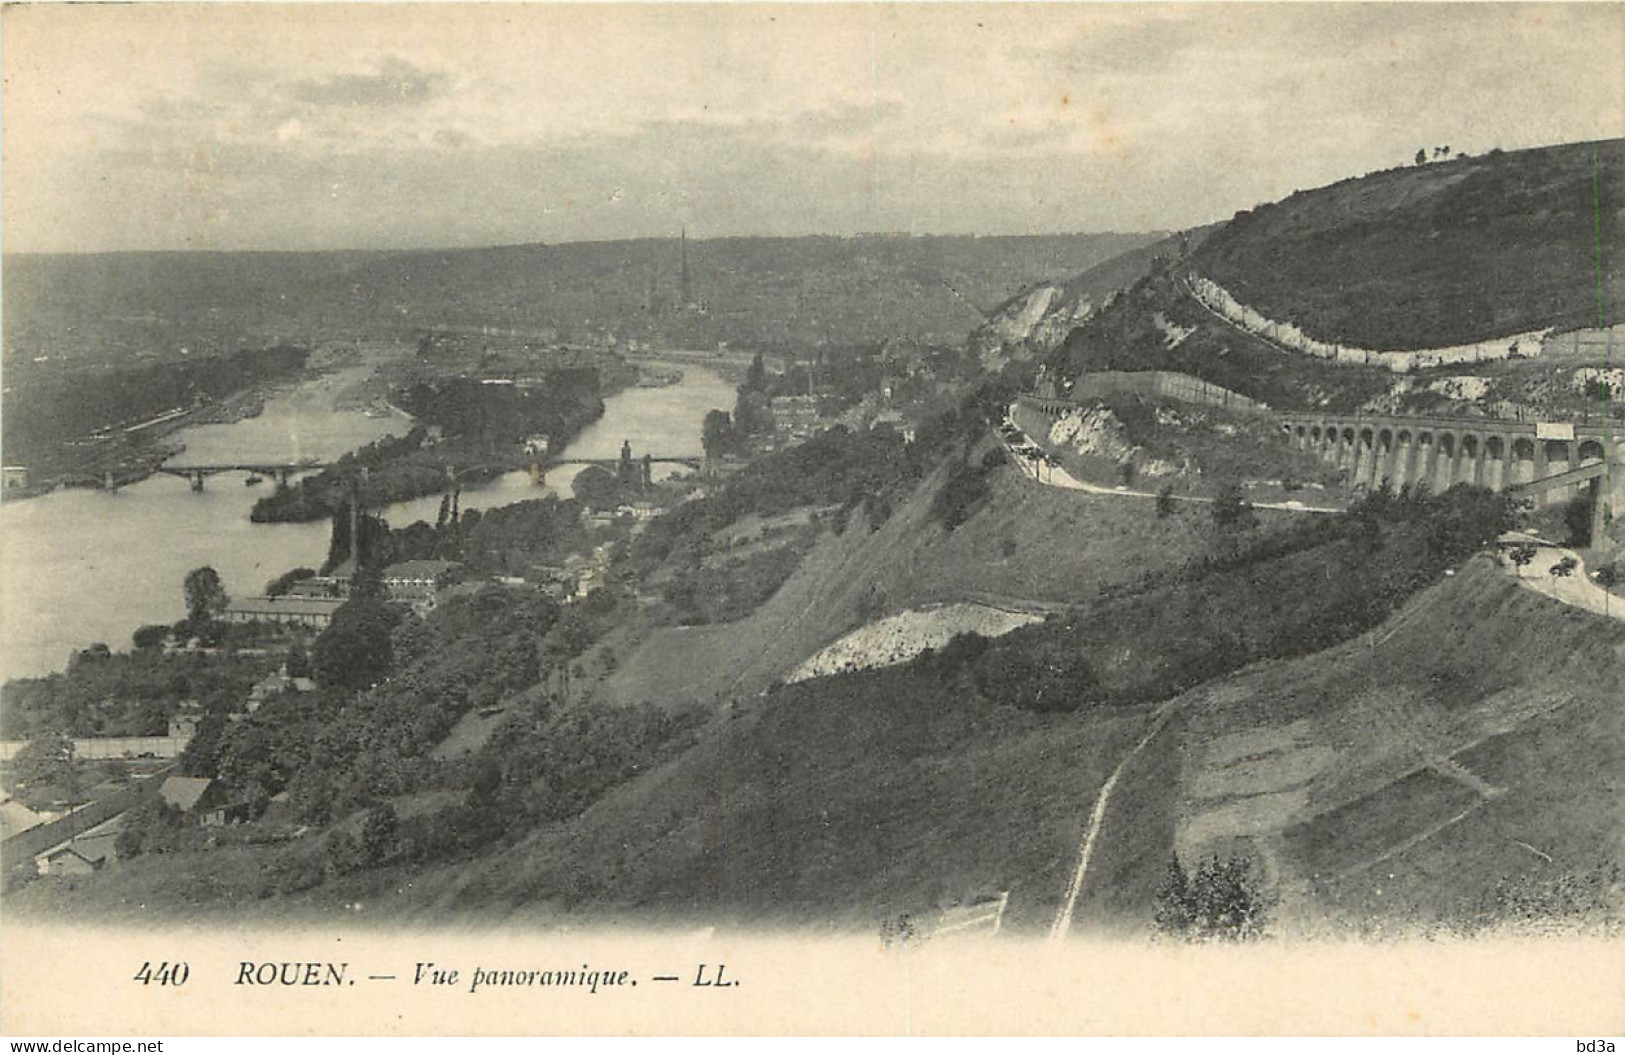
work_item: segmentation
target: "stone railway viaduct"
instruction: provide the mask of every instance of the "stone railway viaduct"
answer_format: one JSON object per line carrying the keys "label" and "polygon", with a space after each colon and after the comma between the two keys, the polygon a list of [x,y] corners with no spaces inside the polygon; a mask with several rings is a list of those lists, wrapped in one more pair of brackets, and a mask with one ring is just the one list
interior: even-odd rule
{"label": "stone railway viaduct", "polygon": [[[1351,488],[1422,486],[1436,492],[1463,483],[1527,495],[1540,505],[1553,504],[1587,491],[1594,497],[1593,538],[1599,538],[1610,510],[1625,512],[1625,440],[1610,423],[1533,423],[1484,418],[1362,415],[1264,411],[1272,416],[1295,448],[1316,454],[1340,470]],[[1073,401],[1024,396],[1021,405],[1053,421],[1079,408]]]}
{"label": "stone railway viaduct", "polygon": [[1603,477],[1605,464],[1625,461],[1625,446],[1611,435],[1608,425],[1570,424],[1544,425],[1490,419],[1344,415],[1277,413],[1281,426],[1297,449],[1313,452],[1346,472],[1350,486],[1373,488],[1386,482],[1393,487],[1422,484],[1437,492],[1461,482],[1497,490],[1517,489],[1531,493],[1548,493]]}
{"label": "stone railway viaduct", "polygon": [[1529,496],[1538,505],[1552,504],[1588,492],[1593,499],[1592,538],[1601,540],[1612,510],[1625,510],[1625,444],[1608,424],[1532,423],[1485,419],[1279,413],[1280,426],[1297,449],[1312,452],[1343,471],[1351,488],[1422,486],[1437,492],[1462,483]]}

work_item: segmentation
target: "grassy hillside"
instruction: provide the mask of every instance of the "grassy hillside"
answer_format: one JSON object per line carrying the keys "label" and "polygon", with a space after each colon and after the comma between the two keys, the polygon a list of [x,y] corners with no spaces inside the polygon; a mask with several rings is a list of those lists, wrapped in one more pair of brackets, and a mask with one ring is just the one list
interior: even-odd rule
{"label": "grassy hillside", "polygon": [[1625,758],[1625,626],[1541,599],[1483,558],[1429,589],[1378,628],[1321,654],[1258,668],[1193,692],[1176,704],[1181,718],[1172,742],[1185,760],[1179,793],[1177,842],[1182,856],[1235,851],[1261,859],[1283,901],[1284,923],[1306,931],[1332,925],[1393,930],[1439,926],[1469,930],[1496,923],[1620,913],[1625,808],[1618,777]]}
{"label": "grassy hillside", "polygon": [[1625,278],[1619,253],[1625,229],[1625,140],[1609,140],[1440,161],[1348,179],[1239,214],[1194,252],[1191,265],[1270,317],[1294,321],[1312,336],[1378,349],[1436,347],[1549,327],[1596,326],[1598,251],[1600,241],[1603,309],[1609,324],[1625,319]]}
{"label": "grassy hillside", "polygon": [[[993,473],[990,493],[965,523],[950,533],[931,518],[931,502],[944,477],[934,474],[877,531],[871,532],[858,516],[842,535],[826,534],[777,593],[748,618],[730,624],[656,629],[630,649],[619,643],[625,661],[594,690],[602,700],[619,702],[704,701],[759,692],[843,634],[881,616],[927,604],[960,601],[1039,607],[1086,602],[1105,588],[1125,586],[1152,571],[1170,568],[1209,551],[1218,543],[1209,516],[1191,506],[1159,520],[1151,503],[1041,487],[1009,467]],[[1265,524],[1290,516],[1264,512]]]}

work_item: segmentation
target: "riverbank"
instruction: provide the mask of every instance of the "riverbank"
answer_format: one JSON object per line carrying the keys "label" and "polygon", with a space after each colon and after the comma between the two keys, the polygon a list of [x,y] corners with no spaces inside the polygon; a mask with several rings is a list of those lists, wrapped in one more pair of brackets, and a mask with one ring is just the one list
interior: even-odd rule
{"label": "riverbank", "polygon": [[306,374],[312,355],[306,347],[286,345],[273,348],[251,349],[178,363],[135,365],[88,377],[58,376],[40,379],[7,394],[4,444],[10,463],[26,469],[30,486],[8,490],[6,499],[37,497],[64,486],[119,487],[144,479],[179,450],[172,437],[205,424],[243,421],[262,412],[265,393],[275,386]]}
{"label": "riverbank", "polygon": [[[180,583],[188,571],[207,564],[217,570],[229,595],[258,596],[268,581],[290,568],[319,566],[328,550],[329,532],[326,522],[254,524],[248,515],[266,488],[243,487],[238,477],[211,477],[203,492],[193,492],[186,480],[158,473],[112,492],[87,488],[60,489],[25,502],[0,502],[0,666],[0,679],[38,676],[62,669],[69,656],[99,641],[120,649],[140,625],[175,622],[185,611]],[[385,436],[405,433],[400,417],[369,418],[364,410],[379,393],[373,378],[376,361],[340,365],[320,360],[321,368],[297,381],[268,387],[261,415],[231,424],[199,425],[175,433],[187,449],[171,465],[296,463],[309,457],[327,463]],[[623,388],[604,399],[604,411],[559,452],[562,458],[614,459],[628,440],[635,450],[677,455],[701,455],[701,424],[707,411],[732,407],[734,389],[709,369],[689,366],[681,383],[658,389]],[[559,493],[568,496],[575,467],[559,467],[540,485],[525,472],[510,472],[482,485],[465,479],[462,510],[489,509]],[[435,520],[438,490],[435,495],[371,510],[398,525]]]}

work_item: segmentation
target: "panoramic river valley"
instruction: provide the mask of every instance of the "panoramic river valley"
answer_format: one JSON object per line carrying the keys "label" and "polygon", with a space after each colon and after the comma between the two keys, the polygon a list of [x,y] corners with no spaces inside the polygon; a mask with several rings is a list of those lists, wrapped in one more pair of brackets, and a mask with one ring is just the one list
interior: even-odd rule
{"label": "panoramic river valley", "polygon": [[[62,490],[40,497],[0,504],[0,680],[41,675],[64,667],[71,652],[101,641],[116,650],[128,649],[132,632],[142,624],[174,622],[184,614],[182,583],[185,573],[204,564],[218,569],[231,596],[257,596],[269,580],[294,566],[318,567],[327,551],[329,523],[253,524],[248,511],[272,483],[245,487],[243,474],[211,475],[203,492],[194,493],[185,479],[161,474],[115,492]],[[344,391],[367,376],[367,366],[327,373],[267,399],[262,415],[233,424],[198,426],[179,435],[187,447],[170,465],[333,458],[411,424],[405,417],[375,418],[335,406]],[[630,388],[606,399],[606,413],[564,450],[564,457],[613,458],[628,439],[637,454],[696,455],[701,452],[701,424],[708,410],[732,408],[734,388],[712,371],[684,364],[682,382],[662,388]],[[462,493],[461,508],[489,508],[567,490],[576,468],[559,467],[538,488],[525,472],[513,473]],[[382,513],[395,527],[435,517],[441,499],[437,495],[386,507]]]}

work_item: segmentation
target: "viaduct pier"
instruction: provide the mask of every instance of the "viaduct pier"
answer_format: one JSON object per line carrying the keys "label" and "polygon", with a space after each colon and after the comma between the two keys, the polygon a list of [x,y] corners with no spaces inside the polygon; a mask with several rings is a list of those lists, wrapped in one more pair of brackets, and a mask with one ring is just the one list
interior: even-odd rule
{"label": "viaduct pier", "polygon": [[1552,504],[1588,492],[1593,499],[1593,538],[1599,538],[1612,510],[1625,511],[1625,442],[1610,423],[1518,422],[1484,418],[1340,415],[1284,412],[1277,414],[1282,430],[1297,449],[1311,452],[1343,471],[1351,488],[1421,486],[1437,492],[1462,483],[1529,496],[1538,505]]}

